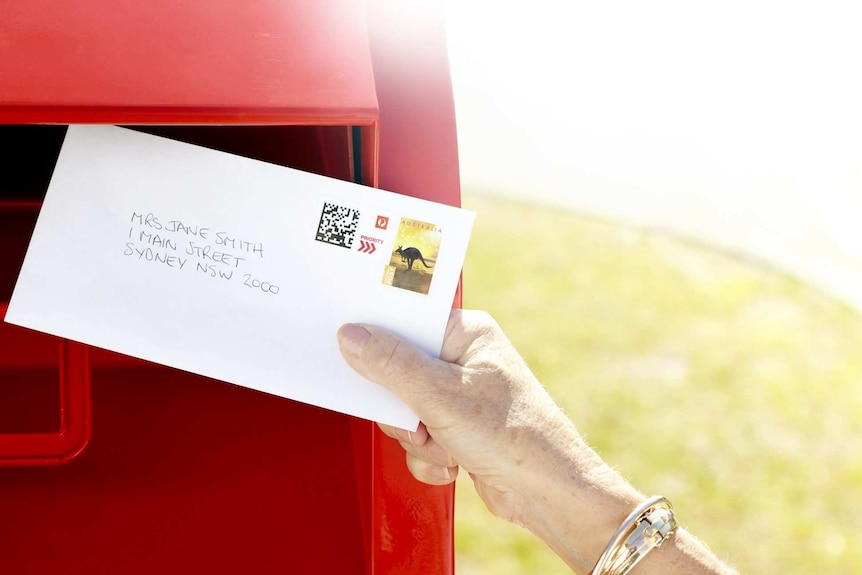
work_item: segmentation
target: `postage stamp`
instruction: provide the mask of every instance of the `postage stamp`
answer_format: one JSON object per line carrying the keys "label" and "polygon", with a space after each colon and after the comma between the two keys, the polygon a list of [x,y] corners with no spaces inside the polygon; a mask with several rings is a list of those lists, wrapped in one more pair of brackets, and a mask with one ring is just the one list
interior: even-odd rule
{"label": "postage stamp", "polygon": [[396,248],[392,253],[389,265],[385,266],[382,283],[423,294],[428,294],[436,263],[442,237],[442,229],[435,224],[401,217],[395,241]]}

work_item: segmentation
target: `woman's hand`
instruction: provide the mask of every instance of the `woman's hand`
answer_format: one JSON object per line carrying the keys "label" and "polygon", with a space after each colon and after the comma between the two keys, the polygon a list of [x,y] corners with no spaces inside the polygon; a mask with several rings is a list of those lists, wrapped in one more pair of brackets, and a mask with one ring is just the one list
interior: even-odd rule
{"label": "woman's hand", "polygon": [[[531,529],[577,572],[585,572],[594,564],[620,523],[645,498],[589,448],[574,426],[546,392],[493,319],[484,312],[453,310],[448,324],[440,359],[435,359],[389,331],[369,325],[347,324],[338,331],[339,346],[348,364],[368,379],[390,389],[410,406],[422,421],[415,432],[380,425],[383,432],[399,441],[405,451],[408,467],[416,479],[433,485],[453,482],[460,468],[470,474],[478,492],[492,513]],[[638,567],[639,573],[702,575],[732,572],[682,528],[660,552],[650,553]],[[633,446],[649,438],[630,438]]]}
{"label": "woman's hand", "polygon": [[407,453],[407,466],[418,480],[431,484],[445,484],[454,480],[460,467],[470,474],[480,495],[494,514],[519,523],[524,523],[525,491],[529,486],[529,480],[548,458],[548,451],[557,451],[562,446],[582,442],[573,425],[559,409],[527,367],[494,320],[485,312],[452,310],[440,359],[432,358],[411,344],[380,328],[351,324],[342,327],[338,334],[343,356],[353,368],[365,377],[390,389],[405,400],[422,421],[416,432],[381,425],[382,431],[400,442]]}

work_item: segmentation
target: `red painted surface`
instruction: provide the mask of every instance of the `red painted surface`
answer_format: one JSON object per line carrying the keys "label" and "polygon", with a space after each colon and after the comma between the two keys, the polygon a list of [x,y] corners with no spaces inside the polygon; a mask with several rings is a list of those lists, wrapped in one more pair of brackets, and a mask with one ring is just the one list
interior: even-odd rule
{"label": "red painted surface", "polygon": [[[80,412],[93,427],[88,447],[67,465],[0,467],[0,573],[373,573],[453,573],[453,489],[422,486],[405,469],[403,451],[369,422],[97,350],[91,350],[92,413]],[[348,1],[267,0],[203,3],[192,0],[165,2],[11,0],[0,5],[0,123],[97,123],[201,125],[197,128],[172,128],[174,137],[343,178],[351,177],[353,152],[346,126],[362,125],[362,174],[385,189],[458,205],[459,196],[454,116],[439,8],[389,0]],[[64,361],[55,339],[0,329],[0,403],[12,380],[24,381],[9,427],[0,429],[8,438],[30,424],[39,432],[54,430],[63,401],[55,390]],[[33,223],[19,214],[0,233],[0,300],[7,298]],[[20,190],[0,185],[0,205],[11,211],[12,200],[37,199],[48,179],[23,175]],[[86,356],[71,354],[70,372],[86,372]],[[51,169],[33,158],[32,164],[44,177]],[[15,149],[17,136],[3,143],[0,130],[0,144]]]}
{"label": "red painted surface", "polygon": [[[0,323],[0,342],[8,342],[0,359],[0,375],[3,379],[3,405],[0,409],[0,466],[53,465],[70,461],[82,452],[90,439],[91,429],[90,371],[86,346],[46,336]],[[44,405],[35,415],[18,406],[35,404]],[[37,360],[47,351],[53,355],[53,361],[45,365]],[[6,303],[0,303],[0,319],[5,315]]]}
{"label": "red painted surface", "polygon": [[0,29],[2,33],[0,122],[42,122],[63,114],[63,123],[161,123],[166,116],[186,116],[184,123],[283,123],[286,116],[306,124],[349,124],[355,119],[372,122],[377,109],[361,2],[353,0],[233,0],[213,2],[194,0],[78,0],[62,2],[51,0],[4,0],[0,5]]}

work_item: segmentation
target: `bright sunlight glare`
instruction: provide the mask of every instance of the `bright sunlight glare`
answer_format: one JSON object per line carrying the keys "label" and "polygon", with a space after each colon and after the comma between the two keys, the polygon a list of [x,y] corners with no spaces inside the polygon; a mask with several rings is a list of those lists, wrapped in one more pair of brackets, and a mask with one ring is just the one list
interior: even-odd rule
{"label": "bright sunlight glare", "polygon": [[771,261],[862,308],[862,173],[862,76],[859,72],[862,49],[862,6],[850,1],[786,2],[755,0],[709,3],[673,1],[491,3],[477,0],[447,1],[447,30],[458,121],[462,182],[466,188],[531,198],[644,225],[658,227]]}

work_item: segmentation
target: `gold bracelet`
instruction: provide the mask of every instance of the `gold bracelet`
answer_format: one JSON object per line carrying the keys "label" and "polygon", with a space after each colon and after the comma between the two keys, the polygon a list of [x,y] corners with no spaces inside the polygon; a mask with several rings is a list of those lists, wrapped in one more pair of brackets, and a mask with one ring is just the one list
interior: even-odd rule
{"label": "gold bracelet", "polygon": [[617,531],[591,571],[588,575],[626,575],[651,549],[660,547],[672,535],[678,526],[670,501],[662,496],[655,496],[644,502],[628,516]]}

